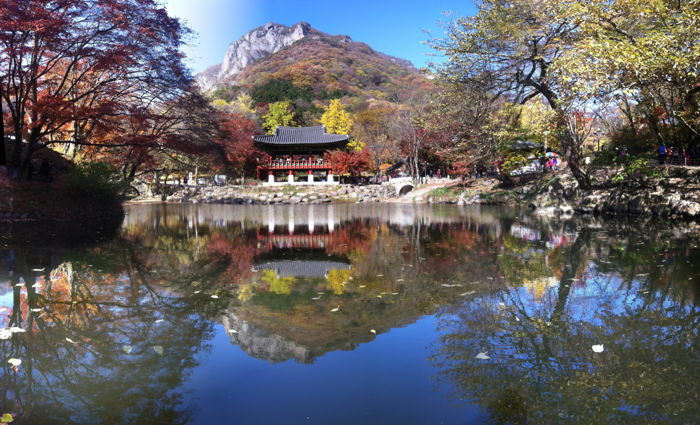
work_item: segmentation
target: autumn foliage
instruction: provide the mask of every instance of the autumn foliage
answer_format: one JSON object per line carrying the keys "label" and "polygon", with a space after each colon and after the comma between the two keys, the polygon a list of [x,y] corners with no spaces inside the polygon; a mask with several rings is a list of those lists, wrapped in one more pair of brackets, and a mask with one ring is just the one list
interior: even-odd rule
{"label": "autumn foliage", "polygon": [[[7,117],[7,128],[0,127],[3,140],[8,132],[15,136],[10,165],[23,171],[27,170],[34,152],[47,146],[68,145],[78,151],[85,147],[104,147],[151,146],[155,137],[162,144],[167,144],[175,127],[181,125],[161,121],[162,116],[171,110],[190,89],[192,80],[182,61],[181,45],[188,32],[177,19],[171,18],[155,0],[62,0],[54,1],[30,0],[1,0],[0,5],[0,72],[0,112]],[[3,148],[0,163],[6,162]],[[141,152],[132,152],[136,157],[143,157]],[[23,140],[28,148],[21,149]]]}
{"label": "autumn foliage", "polygon": [[330,161],[333,166],[333,173],[339,175],[344,175],[348,174],[352,176],[358,176],[371,170],[371,164],[369,152],[366,149],[359,152],[353,151],[336,150],[327,152],[325,156],[326,161]]}

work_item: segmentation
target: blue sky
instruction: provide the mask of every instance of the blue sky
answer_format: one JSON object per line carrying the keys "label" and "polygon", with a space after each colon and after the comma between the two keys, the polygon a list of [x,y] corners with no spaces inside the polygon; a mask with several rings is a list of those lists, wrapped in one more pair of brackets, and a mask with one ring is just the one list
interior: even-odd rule
{"label": "blue sky", "polygon": [[412,61],[419,68],[433,59],[425,55],[431,50],[420,43],[430,38],[426,30],[437,36],[443,34],[439,22],[446,19],[444,12],[453,12],[455,16],[472,15],[475,9],[471,0],[429,0],[425,1],[405,0],[359,0],[346,2],[310,0],[163,0],[171,15],[184,19],[197,34],[194,43],[187,48],[190,67],[197,73],[207,67],[221,62],[228,44],[250,30],[269,22],[291,25],[300,21],[309,22],[314,28],[333,35],[340,34],[349,35],[353,40],[367,43],[378,51]]}

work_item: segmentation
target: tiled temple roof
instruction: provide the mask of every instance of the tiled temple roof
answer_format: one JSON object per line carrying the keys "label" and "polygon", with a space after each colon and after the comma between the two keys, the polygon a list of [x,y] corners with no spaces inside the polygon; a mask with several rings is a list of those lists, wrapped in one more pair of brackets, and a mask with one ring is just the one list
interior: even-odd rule
{"label": "tiled temple roof", "polygon": [[273,135],[253,136],[253,140],[257,143],[268,145],[327,145],[345,143],[349,140],[349,136],[336,134],[327,134],[323,126],[315,126],[311,127],[277,127]]}

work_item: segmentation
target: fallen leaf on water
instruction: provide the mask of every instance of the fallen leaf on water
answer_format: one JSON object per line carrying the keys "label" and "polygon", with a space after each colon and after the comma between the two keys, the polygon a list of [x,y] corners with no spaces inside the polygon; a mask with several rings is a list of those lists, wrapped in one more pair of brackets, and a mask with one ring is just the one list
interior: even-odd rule
{"label": "fallen leaf on water", "polygon": [[491,358],[487,355],[487,352],[480,352],[474,357],[477,359],[483,360],[487,360]]}
{"label": "fallen leaf on water", "polygon": [[70,343],[74,344],[78,344],[78,342],[71,339],[67,337],[64,339]]}
{"label": "fallen leaf on water", "polygon": [[194,294],[198,294],[202,291],[200,290],[196,290],[198,291],[194,291]]}
{"label": "fallen leaf on water", "polygon": [[0,423],[4,423],[4,424],[13,422],[14,418],[13,417],[10,413],[4,413],[0,418]]}
{"label": "fallen leaf on water", "polygon": [[162,346],[154,346],[153,349],[157,354],[162,355],[164,351]]}
{"label": "fallen leaf on water", "polygon": [[8,363],[15,367],[20,366],[22,362],[20,359],[14,358],[10,358],[9,360],[8,358]]}
{"label": "fallen leaf on water", "polygon": [[211,295],[211,298],[216,299],[220,298],[216,295]]}
{"label": "fallen leaf on water", "polygon": [[377,295],[377,298],[382,298],[382,295]]}
{"label": "fallen leaf on water", "polygon": [[340,307],[341,306],[337,306],[337,307],[332,309],[331,312],[335,312],[339,311]]}
{"label": "fallen leaf on water", "polygon": [[376,335],[376,333],[377,333],[375,329],[371,329],[370,332]]}
{"label": "fallen leaf on water", "polygon": [[398,292],[395,292],[391,293],[391,295],[399,295],[399,293]]}
{"label": "fallen leaf on water", "polygon": [[595,353],[600,353],[604,351],[604,345],[602,344],[598,345],[594,345],[591,347],[592,349]]}
{"label": "fallen leaf on water", "polygon": [[126,354],[130,354],[132,352],[133,348],[132,346],[128,345],[123,345],[122,349]]}
{"label": "fallen leaf on water", "polygon": [[313,300],[320,300],[321,298],[321,296],[316,297],[310,298]]}

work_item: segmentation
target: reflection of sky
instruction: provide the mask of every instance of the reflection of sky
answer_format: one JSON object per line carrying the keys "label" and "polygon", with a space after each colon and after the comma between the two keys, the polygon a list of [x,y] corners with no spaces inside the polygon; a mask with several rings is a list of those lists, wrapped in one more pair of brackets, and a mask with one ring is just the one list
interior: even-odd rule
{"label": "reflection of sky", "polygon": [[[473,407],[456,408],[448,396],[450,388],[440,387],[432,380],[435,370],[426,357],[426,348],[435,342],[436,317],[428,316],[411,325],[382,334],[370,343],[363,344],[351,351],[338,351],[327,353],[310,365],[289,361],[273,365],[250,356],[238,347],[232,346],[224,328],[218,326],[216,337],[211,341],[213,348],[210,353],[200,354],[199,363],[205,366],[194,370],[186,389],[192,392],[198,414],[193,424],[219,424],[222,417],[236,418],[230,423],[253,424],[376,424],[381,417],[386,424],[459,424],[484,422],[479,410]],[[279,416],[284,411],[284,420]]]}
{"label": "reflection of sky", "polygon": [[[526,286],[517,286],[502,292],[497,292],[485,298],[490,303],[495,306],[502,302],[509,306],[517,306],[525,316],[533,318],[538,317],[548,319],[558,300],[561,284],[572,285],[566,303],[565,314],[569,319],[599,326],[604,324],[601,320],[602,312],[607,316],[623,316],[639,310],[651,300],[664,299],[661,303],[652,307],[660,309],[678,308],[678,302],[671,297],[665,297],[660,291],[654,292],[649,286],[646,276],[637,276],[629,282],[614,273],[605,273],[597,271],[594,265],[590,264],[583,274],[570,282],[559,282],[544,289],[544,294],[538,295],[530,288]],[[688,305],[683,308],[687,312],[693,309],[692,305]]]}
{"label": "reflection of sky", "polygon": [[[3,293],[0,297],[0,307],[3,307],[12,308],[13,304],[13,293],[12,289],[7,289],[7,292]],[[0,286],[4,287],[10,284],[6,282],[1,284],[0,285]]]}

